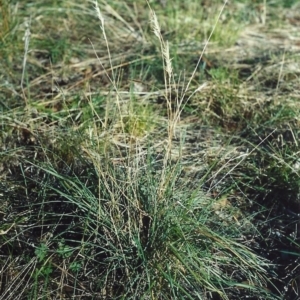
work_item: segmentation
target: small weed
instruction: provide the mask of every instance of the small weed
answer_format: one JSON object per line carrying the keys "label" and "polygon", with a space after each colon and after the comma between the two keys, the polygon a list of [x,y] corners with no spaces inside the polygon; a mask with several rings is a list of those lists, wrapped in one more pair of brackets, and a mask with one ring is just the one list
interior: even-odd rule
{"label": "small weed", "polygon": [[62,258],[66,258],[70,257],[73,253],[74,250],[70,247],[66,245],[65,245],[64,241],[62,241],[58,243],[58,249],[56,250],[57,254],[61,256]]}
{"label": "small weed", "polygon": [[39,262],[43,262],[47,256],[49,249],[47,245],[43,243],[41,244],[40,245],[40,246],[35,249],[35,253],[39,261]]}
{"label": "small weed", "polygon": [[69,266],[69,268],[72,272],[77,273],[82,269],[82,263],[78,261],[73,261]]}

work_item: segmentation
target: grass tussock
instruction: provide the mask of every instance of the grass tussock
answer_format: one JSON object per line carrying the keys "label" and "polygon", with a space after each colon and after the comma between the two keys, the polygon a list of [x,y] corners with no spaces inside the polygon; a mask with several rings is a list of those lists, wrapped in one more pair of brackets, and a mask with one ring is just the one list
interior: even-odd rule
{"label": "grass tussock", "polygon": [[217,1],[190,1],[184,3],[177,1],[137,1],[133,3],[106,1],[78,3],[50,1],[34,4],[24,1],[19,6],[5,0],[0,3],[0,53],[4,59],[1,63],[0,108],[0,299],[278,299],[296,299],[299,287],[299,237],[297,229],[299,214],[299,122],[297,54],[297,16],[290,14],[298,6],[293,1],[261,4],[236,1],[221,3]]}

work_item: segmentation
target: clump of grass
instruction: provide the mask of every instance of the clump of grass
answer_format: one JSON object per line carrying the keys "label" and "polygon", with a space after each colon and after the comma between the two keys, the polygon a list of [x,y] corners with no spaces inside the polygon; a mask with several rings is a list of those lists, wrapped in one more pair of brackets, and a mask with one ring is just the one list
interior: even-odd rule
{"label": "clump of grass", "polygon": [[[89,280],[93,285],[93,289],[100,298],[124,298],[128,299],[145,298],[163,299],[167,297],[198,299],[212,295],[225,299],[231,298],[225,291],[228,287],[248,290],[252,293],[267,296],[263,288],[266,284],[265,269],[267,263],[257,257],[245,246],[233,240],[241,234],[236,226],[222,228],[222,223],[218,221],[213,213],[209,199],[200,191],[190,191],[183,185],[178,185],[180,172],[180,168],[169,167],[163,171],[156,170],[150,156],[143,157],[139,155],[125,159],[129,162],[116,164],[100,158],[90,148],[87,154],[94,164],[87,173],[92,174],[85,184],[79,177],[61,175],[49,166],[45,166],[44,170],[59,186],[43,185],[48,193],[52,193],[70,209],[68,218],[65,210],[62,214],[48,212],[48,218],[61,219],[61,224],[56,225],[61,233],[50,238],[49,244],[57,247],[55,251],[59,251],[61,239],[70,252],[67,268],[70,273],[72,265],[77,262],[90,268]],[[39,250],[37,259],[43,260],[43,267],[50,263],[52,270],[55,266],[55,253]],[[77,213],[72,224],[67,225],[67,219],[71,217],[71,210]],[[164,174],[164,183],[160,182],[162,173]],[[89,187],[92,182],[99,185]],[[41,215],[45,215],[46,211],[40,211]],[[51,204],[45,203],[45,208]]]}

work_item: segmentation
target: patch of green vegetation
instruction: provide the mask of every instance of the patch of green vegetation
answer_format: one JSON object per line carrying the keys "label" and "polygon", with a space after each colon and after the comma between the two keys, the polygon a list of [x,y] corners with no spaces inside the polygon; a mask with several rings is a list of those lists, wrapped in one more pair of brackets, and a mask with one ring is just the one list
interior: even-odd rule
{"label": "patch of green vegetation", "polygon": [[154,129],[155,123],[155,116],[153,111],[149,105],[142,105],[138,103],[136,99],[132,99],[129,104],[128,113],[123,116],[121,121],[124,127],[124,132],[136,137],[140,137],[150,132]]}
{"label": "patch of green vegetation", "polygon": [[278,7],[291,8],[296,4],[298,4],[298,1],[296,0],[281,0],[277,1],[274,1],[270,3],[270,6]]}
{"label": "patch of green vegetation", "polygon": [[224,84],[228,83],[232,85],[233,86],[237,85],[239,83],[237,71],[231,70],[227,68],[221,67],[217,68],[213,68],[208,71],[208,73],[212,78],[215,81],[219,84]]}
{"label": "patch of green vegetation", "polygon": [[[211,38],[211,42],[216,42],[221,46],[230,47],[234,45],[238,37],[240,32],[240,25],[231,19],[227,20],[229,21],[219,22]],[[211,30],[211,26],[209,26],[206,35],[208,39]]]}
{"label": "patch of green vegetation", "polygon": [[71,45],[67,39],[63,37],[49,37],[45,40],[36,40],[32,43],[32,47],[39,49],[39,51],[44,52],[46,51],[48,54],[49,62],[55,64],[62,61],[68,61],[68,60],[72,55]]}

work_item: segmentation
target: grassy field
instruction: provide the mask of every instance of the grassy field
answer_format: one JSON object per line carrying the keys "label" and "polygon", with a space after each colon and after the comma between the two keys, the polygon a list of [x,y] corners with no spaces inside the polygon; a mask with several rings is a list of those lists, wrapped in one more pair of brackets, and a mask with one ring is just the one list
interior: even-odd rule
{"label": "grassy field", "polygon": [[0,5],[0,293],[0,299],[280,299],[299,299],[300,289],[300,139],[300,6],[297,0],[235,0],[224,3],[220,0],[190,0],[82,1],[58,0],[32,1],[1,0]]}

